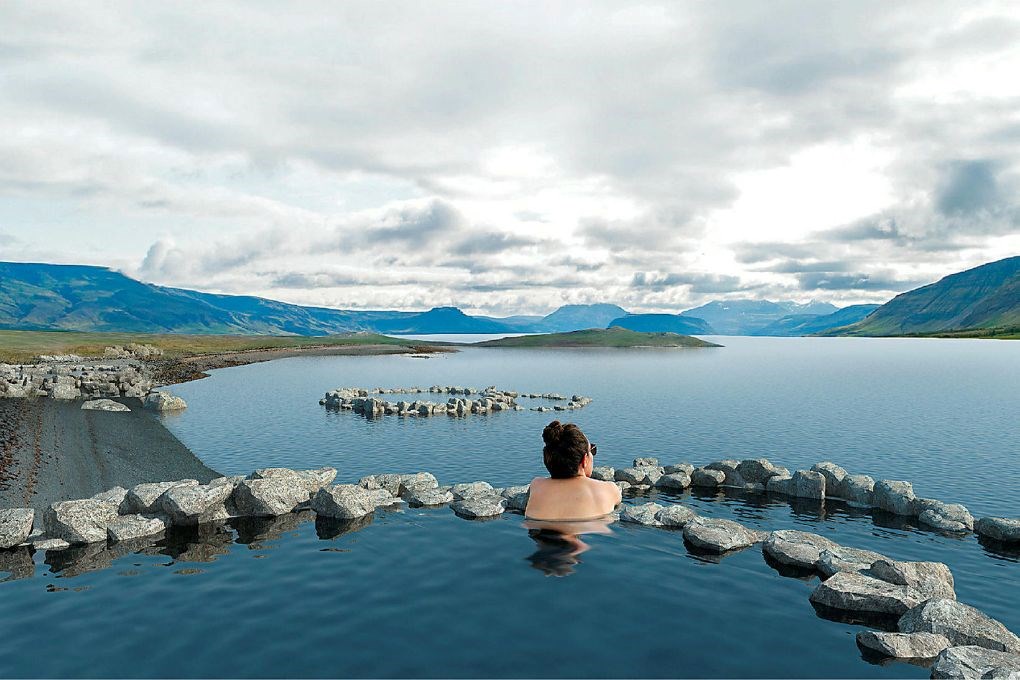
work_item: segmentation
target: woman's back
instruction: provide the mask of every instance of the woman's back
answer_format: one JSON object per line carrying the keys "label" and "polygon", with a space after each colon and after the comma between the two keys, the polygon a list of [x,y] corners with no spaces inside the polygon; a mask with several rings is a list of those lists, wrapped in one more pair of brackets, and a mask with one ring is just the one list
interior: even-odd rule
{"label": "woman's back", "polygon": [[535,478],[532,482],[525,514],[528,518],[543,520],[579,520],[600,517],[612,512],[621,499],[619,488],[615,484],[591,479],[587,475],[566,479]]}

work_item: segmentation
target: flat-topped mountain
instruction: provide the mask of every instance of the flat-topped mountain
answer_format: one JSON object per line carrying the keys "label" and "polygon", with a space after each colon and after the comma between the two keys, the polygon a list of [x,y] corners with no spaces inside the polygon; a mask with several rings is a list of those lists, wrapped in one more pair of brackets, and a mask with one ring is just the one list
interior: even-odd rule
{"label": "flat-topped mountain", "polygon": [[1020,256],[1014,256],[947,276],[935,283],[898,295],[862,320],[849,326],[825,333],[835,335],[863,335],[868,336],[942,333],[978,329],[986,331],[1020,329]]}
{"label": "flat-topped mountain", "polygon": [[703,319],[675,314],[629,314],[608,322],[609,327],[618,327],[641,332],[668,332],[686,335],[707,335],[714,334],[712,327]]}
{"label": "flat-topped mountain", "polygon": [[725,300],[713,301],[701,306],[681,312],[682,316],[694,317],[705,320],[718,335],[753,335],[771,323],[791,314],[809,314],[814,315],[829,314],[838,310],[831,303],[814,301],[804,304],[788,301],[773,302],[766,300],[745,300]]}
{"label": "flat-topped mountain", "polygon": [[594,328],[607,328],[612,320],[627,315],[627,311],[616,305],[610,304],[572,304],[562,306],[545,317],[533,326],[532,331],[547,332],[560,332]]}

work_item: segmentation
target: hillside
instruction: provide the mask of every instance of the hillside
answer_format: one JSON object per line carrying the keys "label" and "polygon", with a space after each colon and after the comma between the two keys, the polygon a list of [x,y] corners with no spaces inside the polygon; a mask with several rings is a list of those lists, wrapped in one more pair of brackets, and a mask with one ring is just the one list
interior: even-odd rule
{"label": "hillside", "polygon": [[668,332],[686,335],[709,335],[715,333],[710,325],[702,319],[694,317],[671,314],[628,314],[628,315],[612,320],[607,327],[618,327],[641,332]]}
{"label": "hillside", "polygon": [[799,314],[786,316],[753,333],[753,335],[760,336],[787,337],[811,335],[855,323],[863,319],[881,305],[875,304],[850,305],[830,314]]}
{"label": "hillside", "polygon": [[415,313],[393,319],[381,319],[373,321],[371,325],[377,332],[396,334],[433,334],[437,333],[452,334],[462,333],[469,334],[486,334],[512,332],[514,328],[499,321],[469,316],[456,307],[438,307],[422,313]]}
{"label": "hillside", "polygon": [[605,329],[591,329],[562,333],[511,337],[477,343],[473,345],[482,347],[523,348],[541,348],[599,347],[614,348],[639,347],[665,347],[688,348],[720,347],[719,345],[688,336],[671,333],[643,333],[616,327]]}
{"label": "hillside", "polygon": [[542,319],[531,328],[528,332],[546,332],[551,333],[596,328],[606,328],[612,320],[626,315],[627,311],[614,304],[589,304],[583,305],[574,304],[562,306]]}
{"label": "hillside", "polygon": [[921,334],[942,334],[960,331],[987,330],[989,335],[999,334],[998,330],[1020,327],[1020,256],[1014,256],[944,277],[937,282],[899,295],[880,307],[865,319],[842,329],[835,329],[825,334],[876,336]]}
{"label": "hillside", "polygon": [[794,314],[813,315],[829,314],[838,310],[835,306],[825,302],[810,302],[802,305],[791,301],[774,302],[766,300],[745,300],[719,300],[682,312],[682,316],[699,318],[707,322],[716,333],[722,335],[753,335],[770,324],[786,316]]}

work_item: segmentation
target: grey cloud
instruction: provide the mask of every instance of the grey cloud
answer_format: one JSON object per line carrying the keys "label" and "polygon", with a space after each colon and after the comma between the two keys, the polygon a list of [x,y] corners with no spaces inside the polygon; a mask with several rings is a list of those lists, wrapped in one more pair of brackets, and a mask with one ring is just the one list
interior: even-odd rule
{"label": "grey cloud", "polygon": [[937,210],[946,215],[971,215],[982,210],[989,210],[998,207],[1001,198],[997,181],[997,163],[987,159],[981,160],[955,161],[949,164],[942,185],[939,189],[936,199]]}
{"label": "grey cloud", "polygon": [[503,232],[482,232],[468,235],[452,246],[448,251],[455,255],[499,254],[507,251],[536,245],[540,242],[535,239],[514,235]]}
{"label": "grey cloud", "polygon": [[886,291],[898,292],[914,288],[927,282],[899,278],[889,274],[849,273],[835,272],[810,272],[799,274],[796,277],[801,289],[806,291],[821,290]]}
{"label": "grey cloud", "polygon": [[697,273],[693,274],[677,273],[638,272],[633,275],[631,282],[631,288],[645,288],[653,290],[661,290],[678,286],[689,286],[692,293],[729,293],[742,289],[740,277],[736,276]]}

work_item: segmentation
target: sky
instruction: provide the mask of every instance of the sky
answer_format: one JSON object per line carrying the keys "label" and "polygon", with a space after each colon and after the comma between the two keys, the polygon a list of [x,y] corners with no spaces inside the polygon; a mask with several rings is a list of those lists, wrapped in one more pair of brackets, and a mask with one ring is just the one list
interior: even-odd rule
{"label": "sky", "polygon": [[44,3],[14,1],[0,5],[0,260],[103,265],[153,283],[332,307],[417,310],[450,304],[483,315],[540,314],[567,303],[611,302],[637,312],[677,312],[713,299],[827,300],[839,305],[878,301],[967,268],[1020,253],[1020,2],[552,2],[306,2]]}

